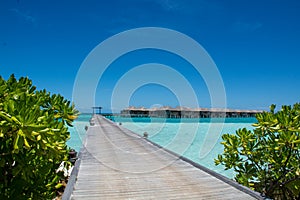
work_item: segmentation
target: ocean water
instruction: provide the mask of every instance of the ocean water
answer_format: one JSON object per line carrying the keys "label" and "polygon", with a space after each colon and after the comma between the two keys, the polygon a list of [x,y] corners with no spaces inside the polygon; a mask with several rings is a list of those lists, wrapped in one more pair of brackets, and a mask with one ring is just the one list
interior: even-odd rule
{"label": "ocean water", "polygon": [[92,115],[90,114],[82,114],[74,121],[73,126],[74,127],[69,127],[70,136],[71,136],[69,140],[67,141],[67,145],[71,148],[76,150],[78,152],[80,151],[80,147],[81,148],[84,141],[84,138],[86,133],[85,126],[88,126],[89,124],[89,119],[90,119]]}
{"label": "ocean water", "polygon": [[[223,152],[223,145],[220,144],[222,134],[229,133],[234,133],[237,129],[242,128],[253,129],[252,124],[256,122],[256,118],[232,118],[222,119],[218,118],[212,119],[175,119],[153,118],[128,118],[115,117],[112,120],[126,128],[142,136],[146,131],[148,134],[148,138],[152,141],[168,149],[186,157],[196,162],[229,178],[233,178],[234,174],[233,170],[224,170],[223,165],[215,166],[214,159]],[[83,128],[87,125],[91,115],[81,115],[75,123],[73,128],[70,130],[71,134],[71,138],[68,142],[69,146],[79,151],[85,134],[85,129]]]}

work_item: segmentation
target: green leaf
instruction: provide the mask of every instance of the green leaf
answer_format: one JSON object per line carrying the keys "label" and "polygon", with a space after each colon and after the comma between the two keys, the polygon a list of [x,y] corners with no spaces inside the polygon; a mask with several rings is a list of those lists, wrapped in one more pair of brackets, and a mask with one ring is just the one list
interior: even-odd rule
{"label": "green leaf", "polygon": [[14,150],[20,149],[19,148],[18,143],[20,135],[18,133],[16,137],[15,136],[14,145]]}
{"label": "green leaf", "polygon": [[298,144],[300,143],[300,139],[295,141],[294,141],[291,143]]}
{"label": "green leaf", "polygon": [[[270,112],[264,112],[256,115],[258,123],[253,124],[254,130],[241,129],[237,130],[235,134],[225,134],[221,136],[223,140],[221,143],[224,147],[224,151],[222,155],[218,155],[218,158],[214,160],[216,165],[223,164],[226,169],[233,169],[236,173],[235,178],[238,182],[259,192],[263,193],[270,198],[275,199],[280,199],[284,197],[288,199],[295,199],[299,196],[300,186],[298,182],[300,172],[299,168],[300,134],[300,104],[297,103],[293,106],[282,106],[281,111],[275,112],[275,105],[270,105]],[[285,187],[284,183],[289,183]],[[281,186],[277,186],[280,182]]]}
{"label": "green leaf", "polygon": [[[55,187],[62,187],[58,184],[60,177],[55,172],[58,163],[67,158],[66,143],[69,135],[67,126],[65,126],[65,119],[71,124],[74,117],[78,115],[74,107],[70,102],[60,95],[51,95],[45,89],[41,91],[36,91],[36,87],[32,85],[32,81],[26,77],[21,77],[18,81],[13,74],[9,79],[5,80],[0,76],[0,149],[1,153],[0,162],[0,168],[1,174],[6,174],[0,178],[0,199],[53,199],[53,194],[55,194]],[[62,121],[55,119],[56,114],[62,115]]]}
{"label": "green leaf", "polygon": [[55,184],[55,188],[58,189],[62,187],[64,185],[60,183],[59,182],[56,186]]}
{"label": "green leaf", "polygon": [[38,135],[37,137],[37,141],[41,140],[41,135]]}
{"label": "green leaf", "polygon": [[2,111],[0,111],[0,117],[4,118],[6,121],[11,122],[12,122],[11,116],[8,114]]}
{"label": "green leaf", "polygon": [[19,129],[18,131],[18,135],[23,136],[24,138],[25,135],[22,129]]}
{"label": "green leaf", "polygon": [[24,143],[25,147],[29,149],[31,147],[28,142],[25,136],[24,138]]}

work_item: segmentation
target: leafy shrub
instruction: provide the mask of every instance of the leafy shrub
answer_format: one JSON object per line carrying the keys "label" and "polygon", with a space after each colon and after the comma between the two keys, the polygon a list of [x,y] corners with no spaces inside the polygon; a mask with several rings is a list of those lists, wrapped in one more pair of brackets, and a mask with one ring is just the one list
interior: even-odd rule
{"label": "leafy shrub", "polygon": [[275,112],[275,105],[271,106],[270,112],[264,112],[256,115],[257,123],[253,125],[256,128],[252,131],[244,128],[236,131],[236,134],[225,134],[222,136],[224,148],[223,154],[218,156],[214,163],[225,165],[225,169],[229,169],[233,168],[236,173],[235,180],[240,183],[253,189],[263,194],[268,197],[276,199],[300,199],[300,111],[300,104],[298,103],[293,106],[282,106],[281,111]]}
{"label": "leafy shrub", "polygon": [[52,199],[55,195],[55,188],[59,187],[59,182],[60,176],[54,172],[59,166],[62,161],[66,161],[68,157],[68,149],[66,142],[70,136],[67,125],[71,126],[73,121],[77,118],[78,112],[70,102],[66,100],[60,95],[51,95],[45,90],[37,91],[31,80],[23,77],[18,80],[12,75],[7,81],[0,77],[0,174],[0,199]]}

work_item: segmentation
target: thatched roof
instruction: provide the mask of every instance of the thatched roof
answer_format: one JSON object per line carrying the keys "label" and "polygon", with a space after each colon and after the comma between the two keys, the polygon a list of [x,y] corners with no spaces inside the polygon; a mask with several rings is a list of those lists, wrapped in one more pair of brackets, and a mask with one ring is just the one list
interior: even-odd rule
{"label": "thatched roof", "polygon": [[246,110],[236,109],[218,108],[192,108],[180,106],[178,106],[175,108],[168,106],[156,107],[150,108],[140,107],[128,106],[130,107],[124,109],[122,110],[137,111],[176,111],[185,111],[198,112],[202,111],[203,112],[207,111],[208,112],[226,112],[245,113],[257,113],[264,112],[261,110]]}

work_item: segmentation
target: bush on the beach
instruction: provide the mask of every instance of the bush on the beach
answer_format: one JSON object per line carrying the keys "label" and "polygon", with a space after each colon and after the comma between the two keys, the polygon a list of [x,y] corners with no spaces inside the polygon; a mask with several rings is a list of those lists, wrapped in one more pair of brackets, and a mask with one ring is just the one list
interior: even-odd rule
{"label": "bush on the beach", "polygon": [[41,91],[37,91],[31,80],[22,77],[18,80],[12,75],[7,81],[0,77],[0,199],[52,199],[55,195],[55,189],[61,186],[59,183],[60,175],[55,172],[62,161],[66,161],[68,156],[68,149],[66,142],[70,136],[67,125],[71,126],[73,121],[77,117],[78,113],[72,104],[59,95],[51,95],[45,90]]}
{"label": "bush on the beach", "polygon": [[240,129],[236,131],[236,134],[225,134],[222,136],[224,148],[223,154],[218,156],[214,163],[225,165],[225,169],[232,169],[236,172],[235,179],[236,181],[257,191],[268,197],[275,199],[300,199],[300,104],[298,103],[293,106],[282,106],[281,110],[277,112],[274,111],[275,105],[271,106],[270,112],[265,112],[256,115],[257,123],[253,125],[255,130]]}

